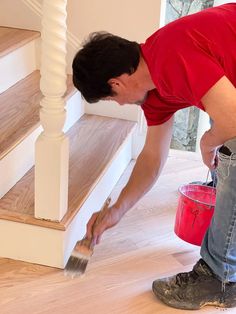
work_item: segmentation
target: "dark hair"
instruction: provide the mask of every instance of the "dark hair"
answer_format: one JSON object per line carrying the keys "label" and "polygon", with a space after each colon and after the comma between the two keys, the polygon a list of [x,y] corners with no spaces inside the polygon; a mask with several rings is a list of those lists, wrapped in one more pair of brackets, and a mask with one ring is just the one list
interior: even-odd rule
{"label": "dark hair", "polygon": [[86,100],[90,103],[96,102],[105,97],[114,95],[111,87],[108,83],[108,80],[112,78],[117,77],[125,73],[130,74],[134,73],[138,66],[140,58],[140,48],[139,44],[111,34],[106,32],[97,32],[91,34],[81,50],[75,55],[72,66],[73,70],[73,82],[75,86],[81,93]]}

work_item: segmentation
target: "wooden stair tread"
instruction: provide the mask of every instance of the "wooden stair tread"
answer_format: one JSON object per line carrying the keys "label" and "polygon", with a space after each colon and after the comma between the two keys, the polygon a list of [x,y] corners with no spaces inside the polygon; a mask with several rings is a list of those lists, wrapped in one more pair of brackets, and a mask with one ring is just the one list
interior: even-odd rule
{"label": "wooden stair tread", "polygon": [[[0,95],[0,160],[19,143],[35,129],[39,126],[39,117],[40,101],[42,96],[40,89],[40,72],[37,70],[1,94]],[[70,74],[68,77],[66,98],[73,94],[76,90],[73,86],[71,76]]]}
{"label": "wooden stair tread", "polygon": [[67,226],[76,214],[85,201],[87,196],[89,195],[109,166],[122,145],[134,128],[136,124],[135,122],[125,120],[93,115],[84,115],[80,120],[68,133],[70,141],[70,153],[69,176],[69,197],[68,211],[61,222],[63,224]]}
{"label": "wooden stair tread", "polygon": [[22,29],[13,28],[5,27],[0,27],[0,57],[2,57],[13,51],[17,49],[36,38],[40,37],[40,32]]}
{"label": "wooden stair tread", "polygon": [[61,222],[52,222],[34,218],[34,167],[0,200],[0,219],[4,219],[22,222],[56,229],[65,230],[84,202],[86,198],[94,188],[101,177],[124,142],[128,135],[133,129],[136,123],[131,121],[91,115],[85,115],[67,132],[70,142],[69,181],[69,198],[68,211]]}

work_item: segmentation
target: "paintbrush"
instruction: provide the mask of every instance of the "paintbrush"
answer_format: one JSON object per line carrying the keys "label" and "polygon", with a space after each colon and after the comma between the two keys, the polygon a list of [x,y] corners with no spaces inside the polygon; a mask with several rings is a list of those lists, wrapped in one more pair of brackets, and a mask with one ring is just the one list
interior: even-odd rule
{"label": "paintbrush", "polygon": [[[91,256],[92,256],[94,247],[93,242],[93,238],[89,239],[85,237],[81,240],[77,241],[77,242],[67,263],[65,267],[64,274],[69,276],[73,278],[76,276],[80,276],[84,274],[86,268]],[[112,198],[108,198],[104,204],[97,217],[94,223],[93,228],[100,222],[103,216],[104,210],[109,206],[111,199]]]}

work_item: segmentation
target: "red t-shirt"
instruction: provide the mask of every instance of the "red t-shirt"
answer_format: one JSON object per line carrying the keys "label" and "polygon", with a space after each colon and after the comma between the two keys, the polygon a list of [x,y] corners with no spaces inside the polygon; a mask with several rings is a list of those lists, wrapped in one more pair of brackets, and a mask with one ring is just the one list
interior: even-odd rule
{"label": "red t-shirt", "polygon": [[201,99],[208,90],[224,75],[236,86],[236,3],[232,3],[216,7],[207,9],[195,14],[190,15],[170,23],[153,34],[141,47],[142,54],[148,66],[151,76],[156,88],[148,93],[147,98],[142,106],[147,122],[149,126],[161,124],[168,120],[177,110],[188,107],[193,105],[204,110]]}

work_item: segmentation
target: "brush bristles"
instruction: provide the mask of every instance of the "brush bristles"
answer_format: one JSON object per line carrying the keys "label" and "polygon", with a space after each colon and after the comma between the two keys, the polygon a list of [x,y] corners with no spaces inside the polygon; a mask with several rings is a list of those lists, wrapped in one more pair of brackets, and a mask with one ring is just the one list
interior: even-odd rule
{"label": "brush bristles", "polygon": [[75,256],[71,256],[68,261],[64,271],[65,275],[69,276],[73,278],[76,276],[80,276],[83,275],[86,269],[88,262],[88,258],[80,258]]}
{"label": "brush bristles", "polygon": [[[91,256],[93,253],[93,240],[91,237],[90,239],[85,236],[83,239],[77,242],[72,253],[72,254],[67,263],[64,271],[65,275],[70,275],[73,279],[73,277],[82,275],[85,271],[89,260]],[[109,205],[111,198],[108,198],[104,204],[102,209],[101,209],[100,213],[97,217],[94,224],[96,225],[99,222],[102,215],[101,215],[104,211]]]}
{"label": "brush bristles", "polygon": [[66,265],[64,273],[67,275],[71,276],[73,279],[75,276],[79,276],[83,275],[86,269],[89,260],[93,252],[91,248],[89,247],[90,243],[90,241],[84,239],[82,240],[77,242],[77,243],[73,251],[71,256],[68,261]]}

